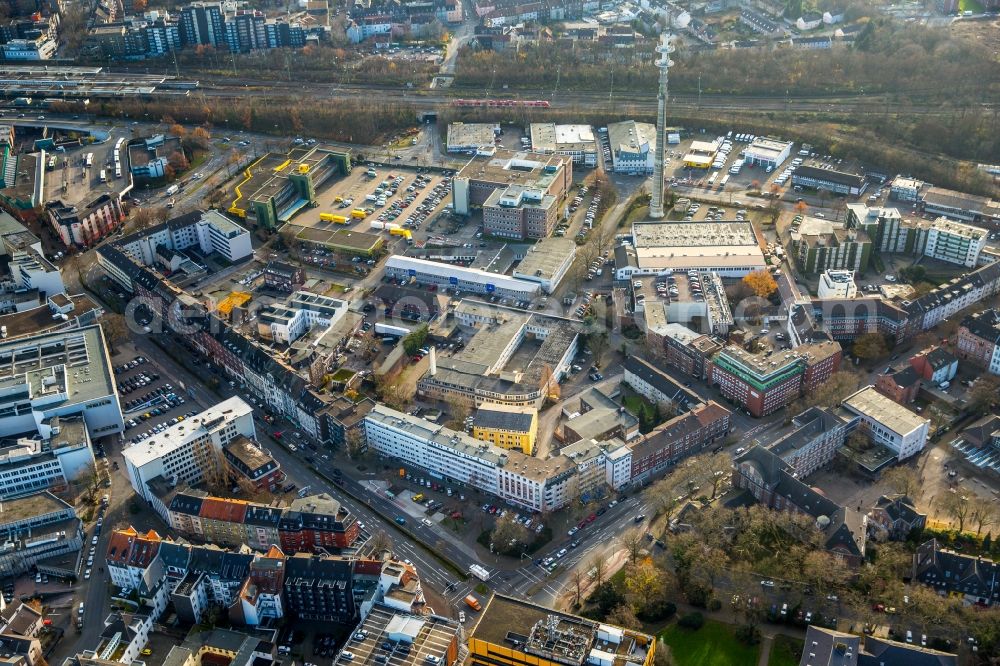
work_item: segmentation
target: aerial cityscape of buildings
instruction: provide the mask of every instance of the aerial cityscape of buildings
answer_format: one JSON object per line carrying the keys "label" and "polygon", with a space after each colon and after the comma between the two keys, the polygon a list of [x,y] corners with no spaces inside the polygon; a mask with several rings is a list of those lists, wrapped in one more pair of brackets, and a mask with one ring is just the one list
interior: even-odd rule
{"label": "aerial cityscape of buildings", "polygon": [[[0,646],[8,666],[659,666],[694,663],[684,641],[718,657],[729,641],[759,663],[776,663],[784,643],[800,665],[991,664],[998,651],[997,475],[1000,464],[1000,206],[994,165],[972,163],[902,173],[904,114],[923,109],[927,122],[908,130],[930,135],[943,112],[893,90],[849,95],[857,113],[893,115],[900,153],[859,153],[797,126],[837,108],[809,92],[745,99],[762,129],[728,120],[730,97],[691,64],[704,56],[799,58],[871,53],[889,29],[978,29],[990,24],[998,4],[862,8],[773,2],[431,0],[285,3],[31,0],[0,13],[0,502]],[[567,61],[610,78],[599,96],[582,89]],[[538,54],[552,54],[553,85],[538,83]],[[368,104],[379,136],[359,141]],[[341,106],[352,109],[351,127],[333,127]],[[517,61],[516,76],[494,65]]]}

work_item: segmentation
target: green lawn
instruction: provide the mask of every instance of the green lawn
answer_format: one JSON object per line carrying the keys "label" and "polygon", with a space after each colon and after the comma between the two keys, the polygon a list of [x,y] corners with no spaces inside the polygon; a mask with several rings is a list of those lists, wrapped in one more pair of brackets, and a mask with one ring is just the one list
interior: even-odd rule
{"label": "green lawn", "polygon": [[984,9],[983,5],[977,0],[959,0],[959,11],[971,11],[977,14],[982,13]]}
{"label": "green lawn", "polygon": [[735,638],[733,626],[707,619],[701,630],[693,631],[685,629],[673,624],[661,633],[661,637],[670,647],[677,666],[756,666],[759,658],[759,646],[746,646]]}
{"label": "green lawn", "polygon": [[796,638],[784,635],[777,635],[774,639],[771,648],[768,662],[768,666],[795,666],[799,663],[803,648],[804,642]]}

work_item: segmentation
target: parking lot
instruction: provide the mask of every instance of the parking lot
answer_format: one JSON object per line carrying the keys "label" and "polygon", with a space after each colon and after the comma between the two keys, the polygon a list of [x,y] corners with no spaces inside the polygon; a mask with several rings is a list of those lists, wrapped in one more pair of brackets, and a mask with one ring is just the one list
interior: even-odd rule
{"label": "parking lot", "polygon": [[331,230],[345,227],[375,233],[383,230],[372,226],[373,222],[390,223],[414,230],[426,222],[429,217],[449,206],[447,199],[451,190],[450,177],[420,169],[398,166],[390,168],[372,165],[356,167],[349,176],[336,182],[317,195],[318,207],[303,211],[294,218],[294,224],[314,229]]}
{"label": "parking lot", "polygon": [[115,365],[114,369],[126,427],[124,438],[127,444],[136,444],[193,415],[196,411],[187,402],[183,389],[164,380],[160,369],[152,362],[142,356],[136,356]]}

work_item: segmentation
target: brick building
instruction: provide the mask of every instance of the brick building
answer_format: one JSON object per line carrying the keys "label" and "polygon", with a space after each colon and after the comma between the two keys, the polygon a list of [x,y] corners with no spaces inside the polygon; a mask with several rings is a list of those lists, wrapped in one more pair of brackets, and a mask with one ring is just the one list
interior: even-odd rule
{"label": "brick building", "polygon": [[825,341],[799,346],[795,350],[770,354],[752,354],[734,345],[727,346],[712,359],[709,371],[709,382],[718,386],[723,396],[743,406],[755,417],[761,417],[774,412],[798,398],[802,394],[818,387],[839,369],[842,353],[839,343]]}
{"label": "brick building", "polygon": [[640,483],[691,455],[699,453],[708,447],[723,440],[731,428],[731,412],[713,400],[696,406],[688,412],[672,419],[628,445],[632,452],[631,483]]}
{"label": "brick building", "polygon": [[922,383],[921,378],[912,366],[908,365],[900,369],[890,368],[875,378],[875,389],[899,404],[905,404],[913,402],[916,398]]}
{"label": "brick building", "polygon": [[956,353],[960,359],[969,361],[993,374],[1000,374],[1000,312],[990,309],[968,315],[962,320],[957,336]]}

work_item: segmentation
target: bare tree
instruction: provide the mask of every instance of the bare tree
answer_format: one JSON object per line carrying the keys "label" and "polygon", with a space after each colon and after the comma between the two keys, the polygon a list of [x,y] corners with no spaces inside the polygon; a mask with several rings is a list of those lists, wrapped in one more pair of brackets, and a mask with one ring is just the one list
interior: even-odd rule
{"label": "bare tree", "polygon": [[603,584],[607,570],[607,558],[602,554],[598,553],[593,556],[589,563],[591,576],[594,581],[596,587],[600,587]]}
{"label": "bare tree", "polygon": [[629,563],[635,565],[642,551],[644,538],[642,533],[638,530],[629,530],[619,536],[619,541],[626,550],[628,554]]}
{"label": "bare tree", "polygon": [[346,432],[345,441],[346,453],[350,459],[355,460],[363,456],[367,450],[367,439],[363,428],[352,428]]}
{"label": "bare tree", "polygon": [[391,550],[392,546],[392,539],[385,530],[380,530],[371,536],[371,545],[373,553],[378,554],[385,551]]}
{"label": "bare tree", "polygon": [[914,468],[907,466],[897,466],[886,471],[881,477],[896,493],[910,497],[914,496],[920,486],[920,481],[919,476]]}
{"label": "bare tree", "polygon": [[570,577],[570,582],[573,587],[574,593],[574,598],[573,607],[579,607],[581,603],[582,588],[585,581],[584,573],[579,566],[572,570]]}
{"label": "bare tree", "polygon": [[988,499],[977,495],[970,502],[971,508],[969,518],[977,527],[976,535],[981,536],[983,530],[994,523],[996,518],[996,510],[992,502]]}
{"label": "bare tree", "polygon": [[966,520],[968,519],[972,510],[972,503],[969,501],[966,490],[958,487],[954,492],[946,493],[939,502],[939,507],[952,519],[958,522],[958,531],[963,533]]}

